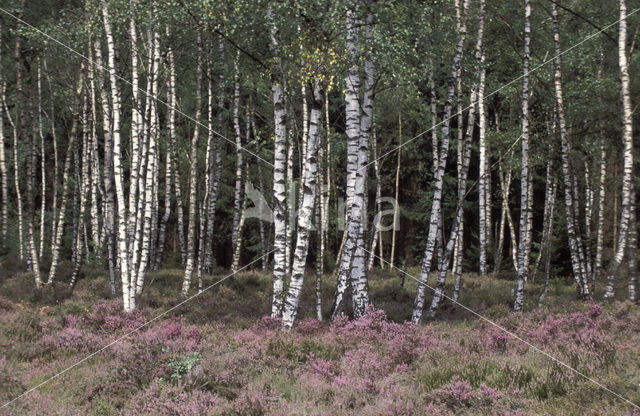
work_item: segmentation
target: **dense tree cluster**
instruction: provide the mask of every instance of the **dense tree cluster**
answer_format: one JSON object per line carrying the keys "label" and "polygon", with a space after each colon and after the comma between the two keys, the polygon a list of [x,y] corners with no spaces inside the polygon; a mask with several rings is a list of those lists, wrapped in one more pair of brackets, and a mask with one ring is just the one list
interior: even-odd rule
{"label": "dense tree cluster", "polygon": [[[237,271],[260,267],[273,273],[272,316],[293,326],[305,277],[316,269],[317,316],[363,315],[371,302],[366,274],[371,267],[398,268],[421,266],[411,320],[435,316],[445,300],[458,300],[463,270],[485,274],[505,271],[514,275],[514,310],[525,307],[524,288],[528,279],[545,278],[544,300],[551,277],[572,275],[579,298],[612,297],[625,275],[630,300],[637,299],[637,242],[633,102],[639,86],[631,75],[637,70],[636,42],[640,26],[637,9],[628,9],[625,1],[524,0],[516,3],[461,0],[426,2],[359,0],[258,1],[102,0],[36,2],[9,0],[0,8],[0,168],[1,236],[3,253],[15,253],[28,264],[38,288],[60,281],[60,263],[70,261],[72,274],[63,281],[73,289],[86,263],[102,265],[109,271],[111,292],[122,295],[125,310],[132,311],[145,288],[147,272],[164,266],[183,267],[182,295],[203,290],[203,277],[221,267]],[[321,311],[320,283],[332,269],[336,288],[332,311]],[[454,283],[452,295],[445,292],[449,270]]]}

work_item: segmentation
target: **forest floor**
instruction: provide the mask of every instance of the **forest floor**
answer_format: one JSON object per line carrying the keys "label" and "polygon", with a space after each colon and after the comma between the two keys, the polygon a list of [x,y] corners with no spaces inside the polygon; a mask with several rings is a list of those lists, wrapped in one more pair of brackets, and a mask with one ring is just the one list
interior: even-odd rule
{"label": "forest floor", "polygon": [[[376,308],[358,321],[317,322],[314,318],[314,277],[308,275],[296,329],[287,332],[269,318],[270,276],[262,273],[240,273],[126,337],[2,409],[0,415],[324,415],[543,415],[637,415],[629,404],[463,309],[445,308],[435,320],[416,327],[404,322],[410,313],[416,283],[408,278],[401,289],[398,274],[374,269],[370,285]],[[61,284],[35,292],[32,279],[14,259],[0,258],[0,406],[115,340],[178,303],[182,271],[164,270],[149,275],[150,285],[140,300],[140,310],[128,315],[121,312],[121,301],[110,296],[105,271],[89,268],[72,294]],[[627,302],[604,304],[577,301],[571,284],[555,279],[544,307],[536,308],[541,282],[527,284],[527,313],[510,313],[514,283],[509,273],[491,277],[464,275],[461,302],[625,398],[640,404],[640,308]],[[329,308],[335,282],[325,275],[323,290],[325,312]],[[206,278],[209,285],[224,276],[223,272]]]}

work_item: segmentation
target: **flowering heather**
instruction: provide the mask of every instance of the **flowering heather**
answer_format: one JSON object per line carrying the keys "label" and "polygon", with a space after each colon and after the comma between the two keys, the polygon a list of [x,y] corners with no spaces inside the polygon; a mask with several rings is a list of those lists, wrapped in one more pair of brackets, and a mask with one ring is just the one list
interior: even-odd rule
{"label": "flowering heather", "polygon": [[[340,317],[332,322],[322,322],[303,314],[292,330],[283,329],[281,321],[267,316],[244,320],[215,318],[202,319],[217,302],[207,299],[192,306],[198,311],[168,315],[141,328],[36,392],[27,400],[0,413],[10,415],[324,415],[516,415],[632,414],[626,405],[611,398],[599,388],[492,325],[461,315],[459,320],[440,319],[421,325],[392,321],[382,309],[371,307],[358,321]],[[128,332],[134,330],[161,312],[161,308],[144,307],[131,314],[122,313],[120,301],[103,300],[90,305],[71,298],[55,306],[29,306],[0,297],[0,400],[7,401]],[[640,313],[630,304],[590,305],[578,303],[568,313],[560,307],[514,315],[507,312],[496,317],[496,323],[583,373],[631,399],[640,400],[636,389],[640,364],[640,332],[635,329]]]}

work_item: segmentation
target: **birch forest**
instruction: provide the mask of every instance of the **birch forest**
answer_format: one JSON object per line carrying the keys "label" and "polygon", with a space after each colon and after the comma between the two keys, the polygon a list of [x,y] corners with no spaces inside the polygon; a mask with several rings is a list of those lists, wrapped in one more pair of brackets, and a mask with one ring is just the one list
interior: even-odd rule
{"label": "birch forest", "polygon": [[640,414],[640,323],[636,195],[640,179],[637,144],[640,55],[640,4],[635,0],[195,0],[0,0],[0,415],[531,415]]}

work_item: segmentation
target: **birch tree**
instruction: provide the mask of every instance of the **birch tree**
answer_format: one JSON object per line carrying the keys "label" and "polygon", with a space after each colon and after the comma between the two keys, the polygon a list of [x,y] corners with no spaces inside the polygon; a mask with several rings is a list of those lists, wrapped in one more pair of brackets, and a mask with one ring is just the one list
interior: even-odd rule
{"label": "birch tree", "polygon": [[623,159],[622,200],[616,247],[615,253],[607,271],[607,280],[604,297],[607,301],[614,297],[614,286],[617,270],[622,261],[625,252],[631,212],[631,193],[633,174],[633,111],[631,105],[629,67],[627,48],[627,13],[626,0],[620,0],[619,5],[618,59],[620,72],[622,105],[623,109]]}
{"label": "birch tree", "polygon": [[189,292],[195,261],[196,218],[197,192],[197,162],[199,138],[199,128],[201,112],[201,90],[203,66],[202,57],[203,51],[201,35],[199,32],[197,42],[198,46],[196,76],[196,105],[194,130],[191,142],[190,169],[189,196],[189,216],[187,238],[187,258],[182,287],[182,295],[186,296]]}
{"label": "birch tree", "polygon": [[450,137],[449,136],[450,122],[455,91],[455,81],[462,57],[464,43],[466,36],[466,14],[471,0],[465,0],[461,12],[461,24],[458,33],[458,40],[455,48],[450,77],[448,78],[443,119],[441,127],[441,134],[438,161],[438,166],[434,180],[434,187],[426,246],[423,257],[418,285],[414,302],[411,321],[416,324],[421,321],[423,312],[428,278],[430,274],[436,241],[440,228],[442,192],[444,180],[444,172],[446,168]]}
{"label": "birch tree", "polygon": [[315,79],[313,89],[313,96],[305,157],[305,167],[303,182],[303,196],[298,217],[297,238],[291,277],[291,281],[284,304],[282,319],[284,327],[292,327],[297,314],[299,299],[302,288],[312,225],[312,216],[314,204],[316,197],[316,186],[318,163],[318,150],[319,132],[322,114],[323,94],[319,79]]}
{"label": "birch tree", "polygon": [[522,99],[521,110],[521,146],[522,150],[521,163],[521,182],[520,215],[518,246],[518,257],[517,278],[516,297],[513,310],[518,311],[522,310],[524,303],[524,286],[528,271],[526,268],[527,263],[525,259],[527,256],[527,235],[529,211],[531,195],[529,193],[530,188],[529,167],[529,71],[530,51],[531,29],[531,4],[530,0],[524,0],[524,39]]}
{"label": "birch tree", "polygon": [[271,316],[277,318],[282,317],[284,282],[284,278],[288,267],[286,263],[286,152],[286,142],[287,138],[285,97],[284,95],[282,62],[280,57],[279,30],[272,5],[267,12],[270,25],[270,46],[274,61],[271,72],[271,84],[274,118],[274,137],[275,141],[274,154],[273,185],[273,196],[272,200],[274,217],[274,271]]}

